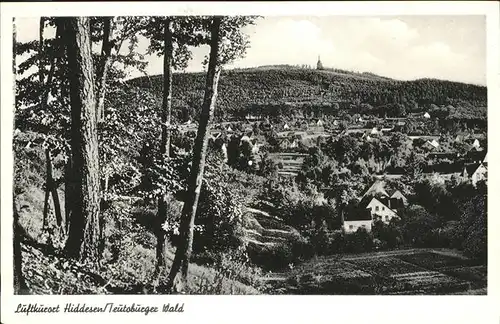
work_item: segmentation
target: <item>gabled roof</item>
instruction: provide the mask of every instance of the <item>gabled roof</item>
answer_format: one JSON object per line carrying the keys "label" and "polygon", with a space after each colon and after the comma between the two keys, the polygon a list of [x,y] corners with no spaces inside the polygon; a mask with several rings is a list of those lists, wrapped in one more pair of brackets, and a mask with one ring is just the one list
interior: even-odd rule
{"label": "gabled roof", "polygon": [[482,167],[486,168],[480,163],[473,163],[475,164],[470,164],[465,166],[463,170],[467,172],[467,176],[470,176],[475,173],[478,169],[478,168]]}
{"label": "gabled roof", "polygon": [[390,198],[393,198],[406,200],[408,199],[398,190],[396,190],[391,196]]}
{"label": "gabled roof", "polygon": [[381,180],[376,180],[372,185],[365,193],[362,197],[362,199],[366,197],[375,196],[381,196],[383,195],[389,197],[389,194],[386,192],[385,187],[385,181]]}

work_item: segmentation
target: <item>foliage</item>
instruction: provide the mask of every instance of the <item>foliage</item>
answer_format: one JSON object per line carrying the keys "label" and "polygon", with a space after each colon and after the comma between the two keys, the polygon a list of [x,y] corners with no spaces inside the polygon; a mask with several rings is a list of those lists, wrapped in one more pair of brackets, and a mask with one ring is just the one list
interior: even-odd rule
{"label": "foliage", "polygon": [[[486,88],[478,86],[446,81],[434,80],[399,81],[383,79],[366,75],[361,76],[348,73],[321,73],[315,70],[292,68],[254,68],[225,71],[221,77],[218,103],[219,111],[216,118],[226,116],[243,117],[249,113],[254,115],[275,116],[311,116],[318,117],[322,114],[337,113],[336,107],[340,104],[340,110],[346,110],[356,100],[374,107],[370,112],[381,116],[393,114],[388,106],[397,101],[405,100],[409,111],[424,111],[430,104],[445,105],[455,101],[453,112],[449,115],[454,118],[481,119],[486,117]],[[203,89],[204,75],[199,73],[173,75],[175,87],[173,97],[186,104],[194,99],[201,103],[201,89]],[[148,79],[142,78],[131,80],[130,84],[143,88],[158,94],[161,90],[161,78],[152,77],[152,88]],[[325,83],[328,90],[322,89]]]}

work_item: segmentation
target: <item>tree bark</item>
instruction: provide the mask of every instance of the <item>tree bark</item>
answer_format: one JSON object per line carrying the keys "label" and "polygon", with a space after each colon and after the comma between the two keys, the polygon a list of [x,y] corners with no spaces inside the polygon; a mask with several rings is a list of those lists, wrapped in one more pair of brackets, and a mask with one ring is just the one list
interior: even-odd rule
{"label": "tree bark", "polygon": [[12,60],[13,66],[14,82],[14,99],[16,96],[16,86],[17,72],[16,55],[17,55],[16,51],[17,47],[17,37],[16,22],[14,17],[12,22],[13,24],[13,62]]}
{"label": "tree bark", "polygon": [[[46,109],[45,108],[48,103],[48,99],[50,92],[52,84],[55,71],[55,67],[57,63],[58,56],[62,54],[58,53],[60,54],[54,54],[51,64],[50,69],[47,76],[47,80],[45,84],[44,83],[45,88],[42,97],[42,109]],[[56,36],[55,34],[56,41],[60,43],[60,41],[62,33],[62,28],[63,27],[58,24],[56,24]],[[41,81],[44,78],[40,75]]]}
{"label": "tree bark", "polygon": [[97,69],[96,85],[97,87],[96,95],[97,103],[97,112],[98,122],[104,119],[104,102],[106,90],[106,85],[108,70],[109,70],[111,53],[113,45],[111,41],[112,36],[112,32],[111,23],[112,17],[104,17],[103,36],[103,40],[101,52],[101,55]]}
{"label": "tree bark", "polygon": [[[19,222],[19,216],[16,205],[15,201],[15,197],[13,197],[13,255],[13,274],[14,294],[20,294],[28,290],[22,273],[22,254],[21,245],[22,237]],[[16,51],[17,36],[16,25],[15,18],[13,18],[13,62],[13,73],[16,78],[17,76]],[[16,96],[16,82],[14,82],[14,99]]]}
{"label": "tree bark", "polygon": [[[64,233],[65,231],[63,224],[57,188],[54,183],[52,172],[52,164],[50,150],[46,148],[47,177],[46,182],[47,187],[46,190],[43,223],[44,227],[48,225],[48,218],[47,218],[49,198],[49,193],[51,193],[53,198],[56,220],[58,226]],[[46,83],[43,85],[43,70],[42,61],[40,58],[40,79],[44,88],[41,101],[42,109],[44,110],[48,104],[48,98],[51,88],[57,62],[57,55],[54,55],[51,64]],[[40,24],[40,44],[43,43],[42,37],[44,24],[42,22],[43,18],[42,16]],[[61,28],[56,25],[56,40],[60,40],[61,34]],[[40,51],[42,51],[44,47],[40,46]]]}
{"label": "tree bark", "polygon": [[50,163],[50,173],[48,173],[48,180],[50,184],[50,192],[51,192],[54,205],[54,210],[56,219],[56,223],[59,228],[65,233],[65,230],[62,218],[62,214],[61,211],[59,198],[57,188],[54,181],[52,171],[52,164],[50,152],[49,150],[46,151],[47,157],[47,163]]}
{"label": "tree bark", "polygon": [[202,184],[208,140],[208,133],[210,122],[213,117],[217,95],[217,90],[218,82],[221,70],[218,65],[220,28],[221,21],[221,17],[214,17],[211,28],[210,54],[206,82],[204,100],[201,113],[198,131],[193,152],[193,158],[192,167],[188,181],[187,198],[184,204],[181,217],[179,233],[179,242],[172,267],[169,276],[166,289],[172,290],[176,278],[180,270],[180,278],[178,290],[182,290],[187,282],[187,276],[189,260],[192,250],[195,217]]}
{"label": "tree bark", "polygon": [[49,201],[52,184],[52,169],[50,153],[49,148],[45,149],[46,163],[46,173],[45,194],[44,202],[43,221],[43,228],[46,229],[48,225],[48,219]]}
{"label": "tree bark", "polygon": [[67,161],[65,165],[64,173],[65,193],[64,201],[65,207],[65,223],[66,233],[69,233],[69,228],[73,213],[73,207],[72,198],[74,195],[72,175],[72,161],[71,152],[68,152],[68,157]]}
{"label": "tree bark", "polygon": [[91,53],[91,43],[89,35],[89,21],[87,17],[64,18],[68,63],[70,74],[71,128],[71,154],[72,158],[71,177],[74,183],[73,209],[69,229],[69,233],[65,249],[68,256],[97,266],[99,259],[98,247],[99,243],[99,179],[98,148],[95,105],[92,58]]}
{"label": "tree bark", "polygon": [[13,249],[14,265],[13,263],[14,276],[13,280],[14,284],[14,294],[23,294],[28,292],[28,288],[25,281],[24,277],[22,273],[22,251],[21,247],[22,235],[22,231],[19,222],[19,216],[16,205],[14,196],[13,199],[13,213],[14,217],[13,224],[13,238],[14,236],[13,244]]}
{"label": "tree bark", "polygon": [[44,40],[44,36],[43,36],[45,21],[45,17],[40,17],[39,24],[39,49],[38,47],[40,57],[38,62],[39,64],[38,69],[39,67],[39,79],[41,87],[45,86],[44,85],[44,71],[43,56]]}
{"label": "tree bark", "polygon": [[[162,155],[162,163],[166,164],[170,154],[170,129],[172,94],[172,71],[173,49],[172,26],[173,22],[171,18],[167,17],[164,22],[164,58],[163,62],[164,66],[163,81],[163,91],[162,114],[161,120],[162,122],[162,128],[160,148],[160,152]],[[158,198],[158,213],[157,217],[158,221],[157,228],[157,243],[156,252],[157,266],[154,280],[157,280],[166,263],[166,240],[165,233],[162,227],[163,224],[166,220],[166,204],[165,195],[163,192]]]}

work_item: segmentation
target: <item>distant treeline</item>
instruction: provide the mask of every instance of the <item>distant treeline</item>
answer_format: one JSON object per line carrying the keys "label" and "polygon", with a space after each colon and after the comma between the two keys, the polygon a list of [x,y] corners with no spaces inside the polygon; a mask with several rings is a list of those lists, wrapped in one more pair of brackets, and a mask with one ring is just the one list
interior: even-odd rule
{"label": "distant treeline", "polygon": [[[233,117],[242,117],[248,114],[266,116],[290,116],[318,117],[324,114],[335,115],[343,112],[392,117],[406,116],[411,113],[433,110],[438,112],[441,117],[456,119],[486,119],[487,89],[483,86],[431,79],[423,79],[412,81],[398,81],[382,77],[369,73],[356,73],[333,69],[317,70],[290,66],[265,68],[230,70],[224,71],[221,77],[216,115],[218,119]],[[202,103],[205,78],[204,73],[176,73],[174,77],[174,108],[179,119],[197,118],[197,112]],[[130,86],[149,89],[160,98],[162,89],[161,76],[135,78],[127,82]]]}

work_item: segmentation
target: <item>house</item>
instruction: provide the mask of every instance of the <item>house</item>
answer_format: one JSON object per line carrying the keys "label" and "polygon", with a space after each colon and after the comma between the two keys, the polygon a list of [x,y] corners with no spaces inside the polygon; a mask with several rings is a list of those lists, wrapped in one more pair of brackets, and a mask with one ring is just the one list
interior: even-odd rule
{"label": "house", "polygon": [[487,168],[481,163],[477,164],[474,164],[466,165],[462,173],[462,177],[466,179],[470,179],[474,187],[476,186],[477,182],[488,179],[487,178]]}
{"label": "house", "polygon": [[426,149],[432,150],[437,149],[439,147],[439,143],[434,139],[431,141],[429,141],[429,140],[424,143],[423,147],[428,148]]}
{"label": "house", "polygon": [[464,158],[465,158],[465,163],[476,164],[483,162],[486,157],[487,152],[484,150],[479,150],[473,147],[469,152],[467,152]]}
{"label": "house", "polygon": [[286,122],[283,128],[285,129],[283,130],[288,130],[289,128],[288,124]]}
{"label": "house", "polygon": [[363,200],[367,198],[377,197],[378,198],[385,198],[390,197],[390,196],[385,189],[385,181],[381,180],[376,180],[365,193],[362,197],[361,200]]}
{"label": "house", "polygon": [[373,220],[380,219],[385,223],[389,223],[392,218],[398,217],[397,213],[385,204],[376,198],[375,197],[367,204],[366,209],[370,211]]}
{"label": "house", "polygon": [[324,126],[323,125],[323,121],[322,123],[321,119],[319,119],[316,124],[318,127]]}
{"label": "house", "polygon": [[377,128],[374,127],[370,132],[371,135],[378,135],[380,133]]}
{"label": "house", "polygon": [[286,138],[282,138],[279,144],[279,145],[281,148],[282,149],[287,149],[289,148],[291,144],[289,140]]}
{"label": "house", "polygon": [[423,116],[424,118],[429,119],[431,117],[429,113],[427,111]]}
{"label": "house", "polygon": [[338,126],[339,124],[338,120],[334,120],[333,123],[334,126]]}
{"label": "house", "polygon": [[343,213],[343,221],[342,228],[345,233],[352,233],[356,232],[359,228],[363,228],[370,233],[373,221],[371,213],[368,209],[356,208],[349,208],[346,213]]}
{"label": "house", "polygon": [[233,131],[231,127],[229,125],[226,130],[228,132],[232,132]]}
{"label": "house", "polygon": [[399,190],[395,190],[391,195],[385,190],[386,182],[383,180],[377,179],[361,198],[361,204],[367,206],[371,202],[372,198],[376,198],[382,203],[389,208],[393,210],[404,208],[408,203],[407,199]]}
{"label": "house", "polygon": [[447,159],[452,161],[456,161],[454,160],[458,159],[459,155],[458,153],[448,152],[432,152],[427,155],[427,158],[430,159],[442,160]]}
{"label": "house", "polygon": [[[406,197],[398,190],[397,190],[390,196],[391,200],[401,201],[401,202],[403,206],[398,206],[391,203],[391,207],[394,209],[398,209],[400,208],[408,205],[408,201]],[[397,204],[399,205],[398,202]]]}
{"label": "house", "polygon": [[224,163],[227,163],[228,161],[228,157],[227,148],[225,143],[223,143],[221,147],[221,150],[223,155],[223,159]]}
{"label": "house", "polygon": [[472,145],[472,146],[476,148],[480,148],[480,143],[478,139],[475,139]]}

